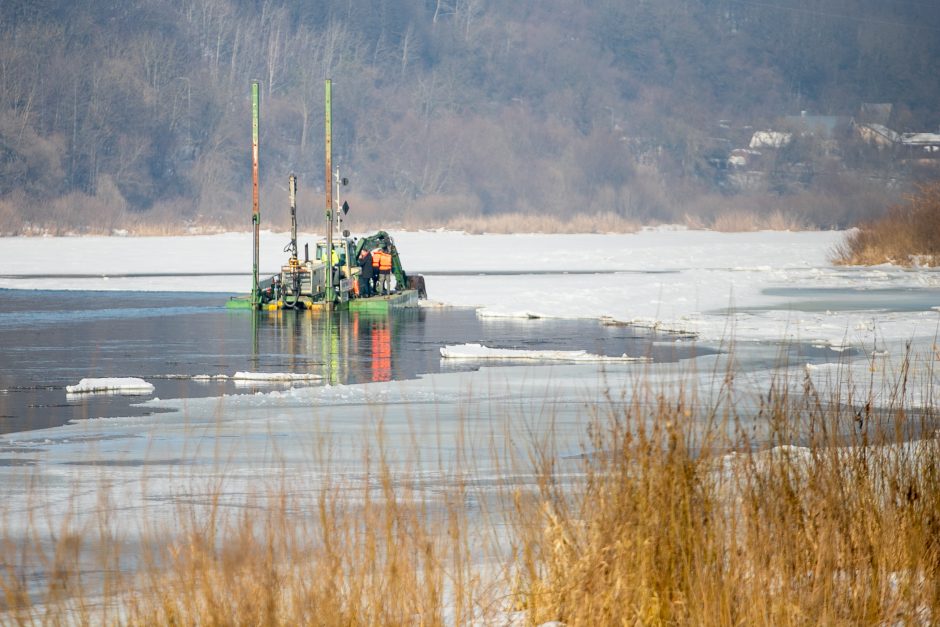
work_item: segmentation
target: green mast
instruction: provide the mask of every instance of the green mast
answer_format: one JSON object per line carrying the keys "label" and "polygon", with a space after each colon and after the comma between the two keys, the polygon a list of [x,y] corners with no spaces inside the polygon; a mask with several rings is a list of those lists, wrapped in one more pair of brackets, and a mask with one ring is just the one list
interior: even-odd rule
{"label": "green mast", "polygon": [[333,206],[332,191],[333,187],[332,172],[332,145],[331,122],[331,80],[326,78],[325,83],[325,178],[327,233],[327,246],[324,261],[327,265],[327,278],[326,305],[328,310],[332,309],[332,305],[335,297],[335,287],[333,283],[333,270],[332,263],[333,245],[332,241],[333,233]]}
{"label": "green mast", "polygon": [[260,306],[261,300],[259,285],[259,260],[260,216],[259,191],[259,125],[260,103],[260,81],[251,81],[252,132],[252,213],[253,235],[253,270],[251,300],[252,307],[256,308]]}

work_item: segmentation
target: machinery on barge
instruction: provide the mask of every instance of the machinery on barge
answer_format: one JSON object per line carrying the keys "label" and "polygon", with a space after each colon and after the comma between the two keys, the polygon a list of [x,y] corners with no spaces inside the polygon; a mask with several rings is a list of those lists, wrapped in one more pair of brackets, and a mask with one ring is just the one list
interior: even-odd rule
{"label": "machinery on barge", "polygon": [[[290,256],[278,273],[264,280],[259,280],[259,254],[260,220],[258,171],[260,88],[258,81],[252,83],[253,266],[252,291],[250,295],[233,297],[227,302],[227,307],[266,310],[293,309],[316,309],[384,312],[392,309],[417,306],[419,299],[426,298],[424,279],[421,275],[408,275],[404,270],[393,238],[384,230],[358,239],[342,228],[342,220],[349,210],[348,202],[339,203],[340,189],[348,183],[332,166],[331,97],[331,80],[325,81],[326,193],[326,237],[315,244],[314,254],[311,259],[309,243],[304,246],[304,258],[300,260],[297,238],[297,176],[290,174],[288,188],[291,223],[291,239],[285,250]],[[386,254],[390,257],[390,273],[396,285],[386,293],[374,294],[358,262],[363,251]]]}

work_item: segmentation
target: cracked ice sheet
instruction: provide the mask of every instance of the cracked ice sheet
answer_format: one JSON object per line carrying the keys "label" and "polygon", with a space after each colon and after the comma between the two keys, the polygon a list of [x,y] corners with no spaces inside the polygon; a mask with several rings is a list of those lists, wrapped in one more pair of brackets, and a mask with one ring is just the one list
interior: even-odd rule
{"label": "cracked ice sheet", "polygon": [[727,341],[800,342],[843,348],[849,346],[872,350],[889,342],[903,342],[910,339],[931,340],[937,333],[938,312],[930,310],[919,312],[832,311],[812,312],[781,309],[759,309],[765,307],[783,306],[784,299],[762,294],[762,289],[779,284],[755,272],[727,273],[723,276],[714,276],[707,271],[691,270],[678,275],[670,275],[668,280],[655,276],[630,274],[600,275],[596,278],[570,275],[485,277],[435,277],[433,296],[437,300],[457,305],[478,307],[481,318],[518,317],[604,317],[663,330],[696,334],[699,341],[711,344]]}

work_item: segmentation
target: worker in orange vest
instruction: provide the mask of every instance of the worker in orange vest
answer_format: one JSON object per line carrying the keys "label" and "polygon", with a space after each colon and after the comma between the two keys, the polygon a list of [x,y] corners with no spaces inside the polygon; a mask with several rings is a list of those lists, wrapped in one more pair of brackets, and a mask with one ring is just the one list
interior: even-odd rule
{"label": "worker in orange vest", "polygon": [[390,274],[392,266],[392,257],[385,246],[380,252],[379,261],[379,282],[382,294],[387,295],[391,293],[390,284]]}

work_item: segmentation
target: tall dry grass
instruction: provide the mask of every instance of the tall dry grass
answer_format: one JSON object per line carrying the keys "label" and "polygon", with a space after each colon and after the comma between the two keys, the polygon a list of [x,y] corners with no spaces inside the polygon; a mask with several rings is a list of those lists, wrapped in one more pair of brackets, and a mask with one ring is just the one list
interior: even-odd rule
{"label": "tall dry grass", "polygon": [[[2,551],[0,622],[4,624],[262,625],[425,625],[466,624],[498,607],[471,557],[461,481],[453,481],[442,499],[429,500],[412,473],[392,469],[383,450],[374,457],[364,454],[364,481],[351,481],[327,471],[325,480],[314,487],[293,485],[289,478],[233,502],[217,484],[204,503],[187,504],[184,496],[169,524],[146,525],[140,543],[123,541],[117,517],[98,516],[92,524],[75,525],[75,517],[66,515],[59,526],[49,530],[41,520],[31,521],[25,538],[5,534]],[[120,510],[120,503],[109,502],[109,487],[102,484],[98,511]],[[198,490],[188,487],[189,501],[201,501]]]}
{"label": "tall dry grass", "polygon": [[847,235],[844,240],[834,251],[832,256],[835,263],[849,265],[872,265],[890,263],[907,266],[914,265],[936,265],[940,259],[940,182],[920,186],[917,193],[909,197],[906,203],[892,206],[883,217],[862,223]]}
{"label": "tall dry grass", "polygon": [[[538,495],[517,506],[517,592],[533,623],[557,619],[569,625],[624,624],[741,625],[834,624],[933,624],[940,616],[940,491],[936,490],[940,447],[927,417],[912,418],[902,405],[884,415],[816,398],[811,389],[796,398],[776,387],[761,402],[759,415],[770,429],[770,441],[754,441],[738,417],[726,412],[702,416],[689,396],[656,398],[652,404],[631,402],[624,412],[595,419],[584,487],[575,491],[560,491],[547,470]],[[911,441],[913,435],[927,432],[927,439]]]}
{"label": "tall dry grass", "polygon": [[[594,214],[576,213],[566,218],[548,214],[539,215],[516,213],[451,217],[440,221],[440,227],[449,230],[458,230],[473,234],[492,233],[544,233],[549,234],[572,233],[632,233],[638,231],[642,226],[638,221],[610,212]],[[405,226],[410,226],[406,221]]]}
{"label": "tall dry grass", "polygon": [[[810,229],[807,223],[799,218],[796,214],[784,212],[780,210],[774,210],[768,213],[761,213],[751,210],[735,210],[729,209],[714,216],[709,226],[711,229],[722,232],[750,232],[764,230],[787,231],[797,231]],[[693,218],[688,218],[693,224],[697,221]]]}
{"label": "tall dry grass", "polygon": [[[363,453],[363,482],[328,479],[315,490],[291,490],[290,481],[246,497],[235,508],[221,506],[227,495],[216,490],[205,508],[179,507],[171,525],[156,530],[129,561],[117,521],[104,514],[88,529],[68,525],[47,531],[35,520],[26,539],[7,536],[2,545],[3,622],[20,624],[349,625],[537,624],[557,620],[569,625],[643,624],[716,625],[860,624],[935,624],[940,618],[940,456],[933,415],[907,406],[901,380],[898,394],[885,411],[875,411],[866,398],[819,394],[808,378],[798,393],[786,380],[775,381],[744,414],[729,372],[717,402],[706,403],[691,385],[673,393],[642,382],[634,396],[611,397],[585,411],[584,454],[577,460],[561,460],[548,433],[533,437],[526,456],[511,448],[494,451],[503,462],[503,489],[472,500],[473,449],[462,443],[458,462],[441,470],[448,479],[431,499],[410,467],[392,466],[385,446]],[[467,500],[490,503],[485,514],[469,512]],[[102,497],[100,511],[109,511],[108,497]]]}

